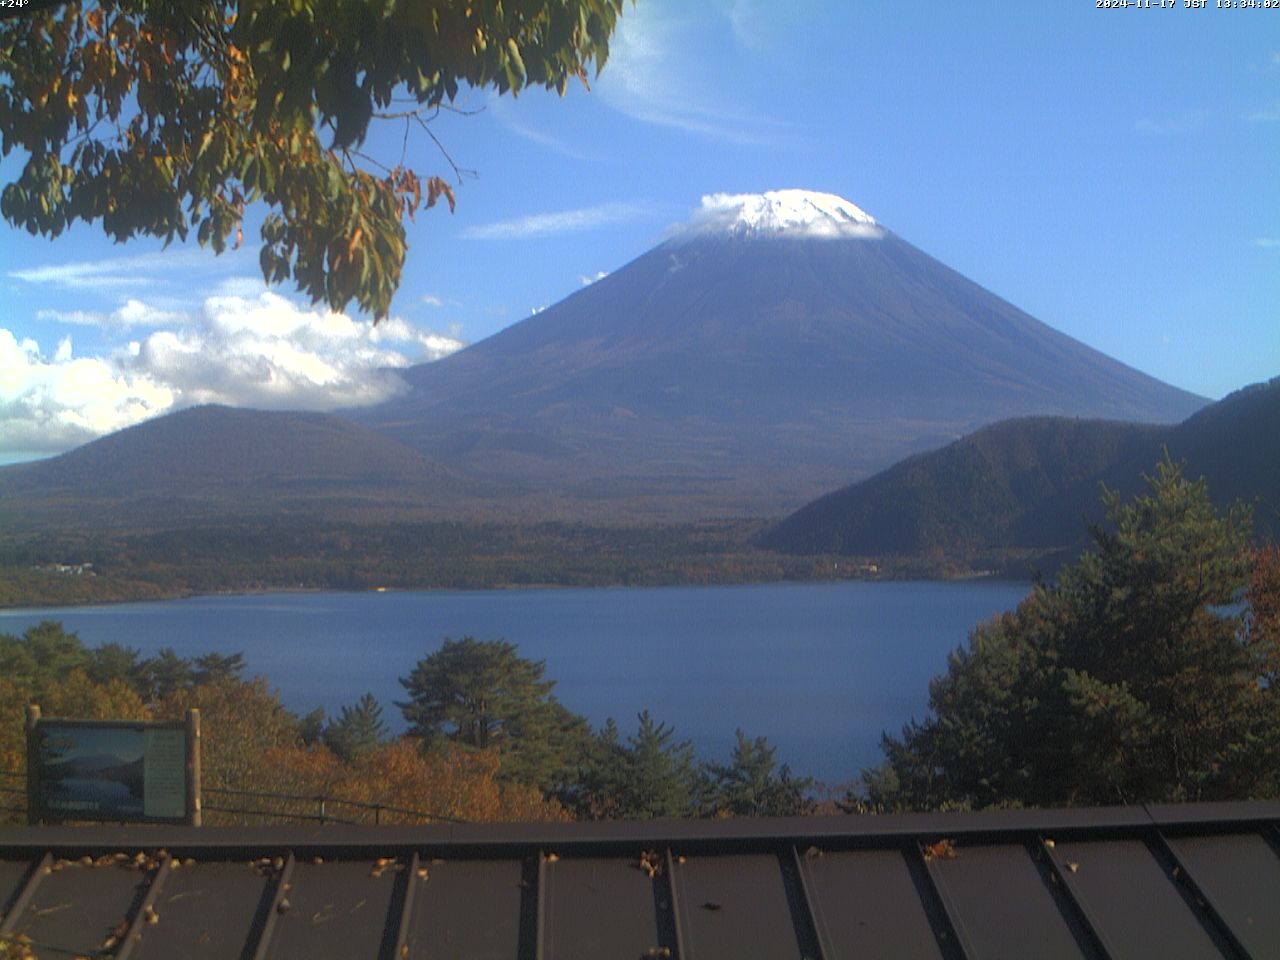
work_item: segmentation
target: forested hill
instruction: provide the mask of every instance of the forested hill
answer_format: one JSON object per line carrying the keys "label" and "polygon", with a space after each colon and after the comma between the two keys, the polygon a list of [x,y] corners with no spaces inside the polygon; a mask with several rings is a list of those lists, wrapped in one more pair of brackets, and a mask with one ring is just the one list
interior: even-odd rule
{"label": "forested hill", "polygon": [[1174,461],[1186,460],[1188,477],[1206,476],[1212,498],[1221,505],[1239,499],[1255,504],[1255,531],[1273,535],[1280,530],[1280,444],[1275,440],[1280,422],[1280,380],[1240,390],[1173,427],[1047,417],[1002,421],[933,452],[912,457],[862,482],[824,496],[788,517],[762,538],[766,547],[791,554],[834,554],[869,557],[884,555],[931,555],[963,560],[1001,550],[1019,550],[1043,554],[1077,547],[1085,537],[1083,518],[1100,519],[1100,483],[1129,496],[1138,491],[1166,447]]}
{"label": "forested hill", "polygon": [[321,497],[332,507],[334,496],[347,505],[365,495],[385,504],[398,491],[447,490],[452,480],[447,470],[391,439],[340,418],[316,413],[272,412],[203,405],[117,432],[50,460],[10,466],[0,470],[0,515],[64,513],[68,503],[83,516],[109,509],[114,516],[127,518],[137,512],[151,520],[226,513],[240,517],[279,510],[286,501]]}
{"label": "forested hill", "polygon": [[[1148,425],[1042,417],[1001,421],[938,450],[912,457],[860,483],[829,494],[791,515],[765,537],[767,546],[790,553],[866,555],[926,553],[939,550],[949,554],[977,549],[1018,546],[1023,533],[1019,520],[1045,504],[1058,503],[1077,486],[1089,483],[1112,465],[1139,452],[1156,456],[1163,429]],[[1081,531],[1077,516],[1071,540]]]}

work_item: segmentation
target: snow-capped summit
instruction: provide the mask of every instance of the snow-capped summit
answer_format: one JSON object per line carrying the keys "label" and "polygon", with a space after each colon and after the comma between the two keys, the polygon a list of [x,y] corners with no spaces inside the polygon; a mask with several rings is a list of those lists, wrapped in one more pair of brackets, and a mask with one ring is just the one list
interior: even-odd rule
{"label": "snow-capped summit", "polygon": [[884,232],[873,217],[851,202],[833,194],[795,189],[788,189],[755,194],[712,194],[703,197],[700,208],[685,227],[676,232],[676,238],[712,234],[727,234],[735,236],[770,236],[836,238],[844,237],[879,238]]}

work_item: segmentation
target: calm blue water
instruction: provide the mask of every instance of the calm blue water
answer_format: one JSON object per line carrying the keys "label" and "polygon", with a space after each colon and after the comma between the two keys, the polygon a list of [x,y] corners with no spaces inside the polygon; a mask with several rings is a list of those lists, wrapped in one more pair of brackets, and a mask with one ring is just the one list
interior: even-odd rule
{"label": "calm blue water", "polygon": [[964,642],[973,624],[1014,607],[1028,592],[1027,583],[977,582],[782,584],[712,587],[523,590],[447,592],[278,594],[202,598],[155,603],[0,612],[0,632],[17,634],[44,618],[58,620],[92,646],[110,641],[138,648],[147,656],[168,645],[189,658],[209,651],[245,653],[250,673],[265,674],[289,708],[303,713],[321,705],[332,714],[368,691],[380,698],[388,721],[401,724],[393,702],[405,695],[398,681],[448,636],[511,640],[526,658],[543,659],[560,701],[597,725],[612,715],[626,732],[634,731],[636,714],[643,708],[693,742],[700,758],[727,759],[737,727],[754,736],[767,736],[794,771],[834,783],[854,778],[861,768],[880,762],[879,735],[925,713],[928,679],[945,669],[947,652]]}

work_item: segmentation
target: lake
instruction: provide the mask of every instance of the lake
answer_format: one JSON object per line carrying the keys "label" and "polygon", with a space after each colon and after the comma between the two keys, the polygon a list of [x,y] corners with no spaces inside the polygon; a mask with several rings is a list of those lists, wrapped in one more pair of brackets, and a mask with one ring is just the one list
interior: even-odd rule
{"label": "lake", "polygon": [[224,596],[94,607],[0,611],[0,632],[17,634],[43,619],[59,620],[91,647],[112,641],[152,654],[169,645],[182,656],[244,651],[250,674],[264,674],[289,708],[302,713],[322,705],[331,715],[369,691],[379,698],[389,724],[404,729],[394,702],[405,695],[398,681],[448,636],[511,640],[524,657],[544,660],[558,699],[596,725],[613,716],[627,735],[641,709],[675,728],[678,738],[692,740],[700,759],[727,759],[737,727],[752,736],[766,736],[794,772],[834,783],[853,779],[862,768],[880,762],[879,736],[925,714],[929,679],[945,669],[947,653],[963,643],[974,624],[1015,606],[1030,590],[1025,582],[967,581],[963,582],[857,582],[699,587],[549,589],[454,592],[312,593]]}

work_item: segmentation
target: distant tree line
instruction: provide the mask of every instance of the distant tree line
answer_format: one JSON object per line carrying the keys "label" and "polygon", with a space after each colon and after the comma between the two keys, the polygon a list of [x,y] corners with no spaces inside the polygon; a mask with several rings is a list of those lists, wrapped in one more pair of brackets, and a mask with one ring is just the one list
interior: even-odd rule
{"label": "distant tree line", "polygon": [[[470,589],[533,585],[591,586],[735,583],[822,578],[855,574],[856,570],[845,563],[841,573],[811,558],[783,557],[750,546],[762,523],[744,521],[635,527],[608,527],[574,523],[516,524],[421,522],[373,524],[342,520],[301,522],[285,518],[273,522],[195,525],[178,524],[171,528],[45,530],[36,535],[7,530],[0,521],[0,607],[65,605],[123,600],[143,600],[231,591],[303,589],[325,590],[410,589]],[[48,566],[56,563],[93,563],[92,576],[49,572]]]}

